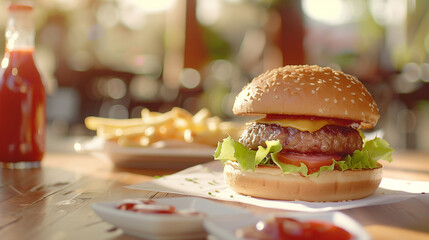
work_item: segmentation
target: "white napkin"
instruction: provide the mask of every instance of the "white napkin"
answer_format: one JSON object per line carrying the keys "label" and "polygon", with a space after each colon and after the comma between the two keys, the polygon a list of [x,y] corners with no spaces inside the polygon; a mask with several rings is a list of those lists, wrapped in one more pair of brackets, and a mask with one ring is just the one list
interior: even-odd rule
{"label": "white napkin", "polygon": [[223,167],[219,161],[214,161],[205,164],[197,165],[174,174],[162,177],[148,182],[127,186],[127,188],[141,190],[181,194],[221,200],[240,202],[257,206],[288,210],[310,212],[320,212],[347,209],[368,206],[392,203],[401,201],[421,195],[424,195],[429,202],[429,182],[401,180],[388,178],[383,178],[379,188],[374,194],[366,198],[357,200],[338,202],[315,202],[270,200],[246,196],[237,193],[230,189],[225,183],[223,179]]}

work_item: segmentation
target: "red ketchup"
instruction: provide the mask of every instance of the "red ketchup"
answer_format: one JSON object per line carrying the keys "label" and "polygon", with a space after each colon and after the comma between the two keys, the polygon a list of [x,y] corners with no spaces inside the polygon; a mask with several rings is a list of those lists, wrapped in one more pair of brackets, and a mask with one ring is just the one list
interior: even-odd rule
{"label": "red ketchup", "polygon": [[143,213],[147,213],[166,214],[171,214],[175,213],[175,210],[174,206],[164,205],[160,204],[153,200],[127,200],[118,206],[117,205],[117,209],[136,212]]}
{"label": "red ketchup", "polygon": [[44,154],[45,148],[46,108],[46,98],[45,89],[40,75],[33,58],[34,50],[34,32],[32,20],[32,6],[13,3],[8,8],[10,15],[9,22],[6,31],[6,47],[4,57],[1,62],[0,81],[0,166],[8,168],[30,168],[39,167]]}
{"label": "red ketchup", "polygon": [[257,223],[256,225],[243,228],[237,230],[236,234],[238,238],[245,238],[261,240],[291,239],[296,240],[311,240],[315,239],[320,240],[348,240],[354,237],[347,231],[333,224],[320,221],[304,221],[302,222],[292,218],[280,217],[275,217]]}
{"label": "red ketchup", "polygon": [[122,203],[117,206],[116,208],[120,210],[130,211],[135,212],[141,213],[156,214],[169,214],[190,215],[202,215],[202,213],[197,211],[193,209],[180,210],[176,210],[174,206],[162,204],[150,199],[140,199],[138,200],[126,200]]}

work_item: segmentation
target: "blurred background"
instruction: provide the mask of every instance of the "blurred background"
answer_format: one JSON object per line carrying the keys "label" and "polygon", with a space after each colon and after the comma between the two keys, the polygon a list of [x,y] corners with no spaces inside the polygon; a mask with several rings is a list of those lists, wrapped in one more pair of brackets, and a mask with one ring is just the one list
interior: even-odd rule
{"label": "blurred background", "polygon": [[[248,81],[266,70],[289,64],[316,64],[335,68],[358,77],[369,89],[379,106],[381,117],[377,127],[392,146],[398,149],[429,150],[429,1],[423,0],[250,0],[156,0],[36,0],[35,4],[36,48],[36,60],[47,86],[48,94],[48,149],[56,150],[57,139],[95,135],[83,125],[84,117],[91,116],[122,118],[139,117],[142,108],[163,112],[170,110],[174,106],[182,107],[193,113],[203,107],[208,108],[212,113],[225,119],[234,119],[231,110],[235,96]],[[6,8],[8,1],[0,1],[0,32],[4,32],[7,19]],[[4,35],[0,39],[0,46],[4,46],[5,40]]]}

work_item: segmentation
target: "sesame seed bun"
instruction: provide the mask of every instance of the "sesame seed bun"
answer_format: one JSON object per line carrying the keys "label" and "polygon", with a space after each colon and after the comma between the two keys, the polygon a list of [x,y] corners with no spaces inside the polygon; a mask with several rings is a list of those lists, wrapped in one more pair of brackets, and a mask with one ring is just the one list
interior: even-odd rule
{"label": "sesame seed bun", "polygon": [[224,178],[226,183],[235,191],[242,194],[261,198],[285,200],[296,200],[318,202],[351,200],[364,198],[374,193],[380,184],[382,177],[382,166],[380,163],[378,168],[365,170],[351,170],[341,171],[337,170],[321,172],[319,176],[315,176],[303,177],[297,173],[284,174],[278,167],[259,166],[253,171],[250,170],[246,171],[242,170],[237,162],[227,161],[224,167]]}
{"label": "sesame seed bun", "polygon": [[318,117],[344,119],[359,122],[361,128],[371,128],[375,126],[379,118],[379,113],[377,105],[371,95],[363,84],[353,76],[344,73],[327,67],[312,66],[306,65],[300,65],[298,66],[287,66],[268,71],[255,78],[247,85],[242,90],[236,98],[233,108],[233,113],[237,115],[248,115],[271,114],[312,116]]}

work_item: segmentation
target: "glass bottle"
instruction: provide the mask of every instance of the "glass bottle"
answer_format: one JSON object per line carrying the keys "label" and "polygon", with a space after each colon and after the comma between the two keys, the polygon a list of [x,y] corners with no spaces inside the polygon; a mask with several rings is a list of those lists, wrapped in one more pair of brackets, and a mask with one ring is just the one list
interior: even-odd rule
{"label": "glass bottle", "polygon": [[39,167],[45,151],[46,111],[46,95],[44,86],[40,75],[34,60],[34,39],[33,6],[28,3],[13,2],[8,7],[9,17],[5,35],[6,37],[6,46],[3,60],[1,61],[0,78],[0,167],[7,168],[18,169],[35,168]]}

